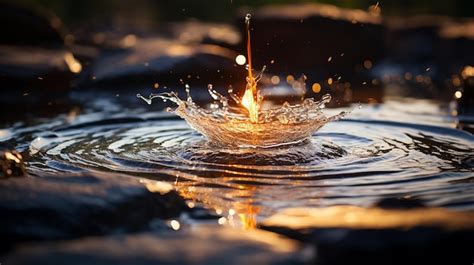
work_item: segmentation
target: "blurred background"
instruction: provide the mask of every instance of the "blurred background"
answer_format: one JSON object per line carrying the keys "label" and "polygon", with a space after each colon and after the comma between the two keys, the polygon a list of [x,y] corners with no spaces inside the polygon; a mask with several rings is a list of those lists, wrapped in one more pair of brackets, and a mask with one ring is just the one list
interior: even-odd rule
{"label": "blurred background", "polygon": [[[377,3],[377,1],[363,0],[277,0],[210,0],[205,2],[182,0],[140,0],[136,1],[126,0],[121,1],[103,0],[94,1],[88,0],[79,2],[75,1],[45,0],[20,0],[6,2],[15,3],[53,13],[59,16],[68,27],[78,26],[92,19],[98,21],[104,21],[126,14],[125,18],[131,21],[144,20],[155,23],[168,20],[184,20],[190,18],[194,18],[209,21],[232,22],[235,17],[235,12],[242,7],[258,7],[273,4],[323,3],[345,8],[360,9],[365,9],[369,6]],[[414,1],[403,0],[401,1],[378,1],[383,8],[384,15],[417,15],[421,14],[442,15],[462,17],[472,17],[474,13],[474,2],[467,0],[439,1],[418,0]]]}
{"label": "blurred background", "polygon": [[[235,60],[237,55],[244,54],[244,14],[252,13],[252,38],[254,65],[256,70],[268,66],[261,85],[267,98],[279,102],[302,98],[302,94],[318,98],[325,92],[334,96],[332,107],[346,106],[352,103],[380,104],[388,97],[432,99],[451,116],[459,117],[464,123],[458,127],[471,130],[473,108],[472,79],[474,60],[474,2],[466,0],[446,1],[369,1],[365,0],[309,1],[262,0],[252,1],[229,0],[197,1],[173,0],[154,1],[150,0],[125,1],[96,0],[92,1],[19,0],[0,2],[0,75],[2,116],[2,123],[8,124],[17,120],[79,111],[96,107],[106,99],[119,104],[117,108],[140,106],[135,97],[137,93],[147,94],[167,89],[182,91],[185,83],[191,84],[193,97],[199,101],[209,101],[206,86],[211,83],[224,93],[230,85],[241,94],[245,80],[244,67]],[[300,88],[298,79],[303,73],[306,77],[306,90]],[[163,108],[163,104],[155,104],[153,108]],[[109,110],[115,107],[100,106]]]}

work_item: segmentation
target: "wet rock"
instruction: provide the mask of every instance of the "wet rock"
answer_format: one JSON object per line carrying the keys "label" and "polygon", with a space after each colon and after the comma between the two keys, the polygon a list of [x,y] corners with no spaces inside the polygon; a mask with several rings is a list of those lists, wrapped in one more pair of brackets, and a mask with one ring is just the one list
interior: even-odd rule
{"label": "wet rock", "polygon": [[[315,4],[302,4],[298,5],[289,5],[267,6],[251,12],[252,42],[256,64],[267,64],[272,60],[276,61],[271,66],[269,70],[280,70],[284,72],[322,67],[328,68],[348,66],[354,68],[353,62],[361,62],[369,58],[376,59],[384,54],[383,46],[384,30],[379,16],[375,16],[361,10],[344,9],[329,5]],[[240,29],[245,30],[242,17],[239,17],[238,24]],[[328,63],[329,56],[333,59]],[[345,54],[339,58],[341,53]]]}
{"label": "wet rock", "polygon": [[183,86],[186,82],[193,86],[201,86],[206,87],[210,83],[226,86],[235,82],[245,82],[245,72],[242,68],[235,65],[236,53],[228,49],[214,45],[201,44],[189,45],[179,41],[157,38],[148,38],[146,39],[138,39],[135,45],[126,51],[110,53],[104,53],[93,65],[88,79],[80,86],[91,86],[126,87],[134,84],[145,85],[151,89],[158,87],[162,90],[165,86],[172,87]]}
{"label": "wet rock", "polygon": [[445,17],[421,16],[416,16],[412,17],[387,17],[384,22],[388,29],[387,38],[387,47],[390,57],[399,62],[419,64],[420,63],[426,63],[433,58],[439,38],[438,33],[440,27],[451,18]]}
{"label": "wet rock", "polygon": [[13,85],[17,87],[31,88],[40,87],[50,90],[67,88],[73,76],[82,71],[82,66],[80,62],[75,59],[73,54],[63,49],[56,49],[42,48],[30,46],[27,47],[0,45],[0,84],[5,85]]}
{"label": "wet rock", "polygon": [[135,46],[139,38],[138,36],[129,32],[138,31],[131,28],[127,30],[120,30],[114,27],[101,27],[97,25],[87,25],[89,26],[79,28],[75,30],[73,35],[74,44],[85,47],[96,48],[105,51],[121,51],[126,50]]}
{"label": "wet rock", "polygon": [[81,63],[69,52],[63,49],[55,49],[27,46],[29,47],[13,46],[8,46],[0,45],[0,84],[6,88],[13,87],[23,93],[36,88],[42,88],[50,91],[59,90],[63,90],[69,87],[71,81],[75,74],[80,73],[82,69]]}
{"label": "wet rock", "polygon": [[0,181],[0,211],[3,215],[0,219],[0,250],[5,250],[18,242],[32,240],[46,240],[71,238],[88,235],[106,234],[115,232],[136,231],[146,229],[149,222],[155,218],[170,218],[179,215],[186,207],[183,199],[168,184],[157,182],[145,181],[114,174],[97,173],[95,174],[63,175],[46,175],[38,177],[16,178],[11,178]]}
{"label": "wet rock", "polygon": [[431,264],[441,264],[461,262],[471,262],[472,256],[472,246],[474,242],[474,212],[459,212],[438,208],[387,209],[377,208],[363,208],[352,206],[334,206],[333,207],[306,209],[290,209],[271,217],[263,222],[261,227],[265,229],[283,234],[315,246],[318,264],[348,264],[346,263],[377,264],[384,263],[395,264],[419,262],[425,262]]}
{"label": "wet rock", "polygon": [[21,177],[26,175],[26,171],[23,159],[20,153],[14,150],[0,150],[0,169],[1,167],[0,175],[0,179],[4,178],[15,177]]}
{"label": "wet rock", "polygon": [[42,45],[49,46],[53,45],[60,46],[64,44],[61,19],[51,15],[41,14],[32,10],[11,4],[7,3],[0,3],[0,44],[27,45]]}
{"label": "wet rock", "polygon": [[474,46],[474,19],[470,18],[468,19],[456,19],[442,24],[437,33],[441,41],[434,54],[437,60],[440,65],[441,69],[447,69],[452,71],[457,69],[457,67],[467,65],[474,65],[474,55],[471,48]]}
{"label": "wet rock", "polygon": [[180,22],[171,22],[162,24],[159,28],[159,31],[165,34],[170,38],[177,39],[185,43],[198,43],[213,44],[230,48],[237,47],[237,45],[241,44],[241,36],[239,31],[231,25],[226,24],[208,23],[192,20],[194,21]]}
{"label": "wet rock", "polygon": [[[81,63],[77,60],[71,52],[61,48],[47,48],[27,46],[10,46],[0,45],[0,85],[2,88],[2,97],[0,97],[0,112],[9,114],[1,117],[0,121],[16,121],[19,119],[23,119],[29,114],[34,114],[36,117],[41,116],[56,115],[59,111],[67,112],[71,107],[67,94],[73,78],[81,71],[82,67]],[[18,115],[24,115],[19,118]]]}
{"label": "wet rock", "polygon": [[[407,96],[430,97],[445,100],[451,99],[454,88],[450,77],[459,73],[459,69],[468,64],[474,64],[474,57],[472,51],[474,43],[474,20],[441,16],[426,16],[418,15],[411,17],[390,17],[385,19],[384,23],[387,27],[387,61],[393,64],[386,69],[400,69],[399,76],[403,77],[407,72],[410,77],[402,88],[407,89],[401,92]],[[428,76],[430,82],[421,81]],[[414,83],[418,76],[423,77]],[[397,91],[398,95],[402,94]],[[429,67],[430,71],[426,71]]]}
{"label": "wet rock", "polygon": [[65,93],[68,89],[72,80],[82,69],[81,63],[76,59],[72,53],[62,48],[48,48],[28,46],[22,46],[0,45],[0,85],[3,89],[3,94],[0,100],[0,107],[10,113],[15,114],[17,109],[23,112],[29,108],[44,107],[48,104],[52,104],[65,98]]}
{"label": "wet rock", "polygon": [[184,231],[161,233],[146,233],[123,236],[95,237],[49,244],[33,245],[22,247],[2,260],[7,264],[115,264],[214,264],[300,264],[308,256],[301,253],[298,243],[294,241],[282,238],[272,233],[257,230],[249,231],[243,231],[229,228],[217,227],[206,227],[200,226]]}
{"label": "wet rock", "polygon": [[81,70],[82,66],[75,56],[68,50],[64,39],[65,33],[60,19],[51,14],[43,13],[37,10],[29,9],[11,3],[0,3],[0,85],[2,89],[2,96],[0,100],[0,112],[9,114],[1,117],[0,122],[4,120],[8,122],[17,120],[17,115],[27,116],[29,112],[41,117],[43,113],[48,114],[52,112],[57,113],[56,109],[63,109],[66,98],[65,92],[69,88],[72,81]]}

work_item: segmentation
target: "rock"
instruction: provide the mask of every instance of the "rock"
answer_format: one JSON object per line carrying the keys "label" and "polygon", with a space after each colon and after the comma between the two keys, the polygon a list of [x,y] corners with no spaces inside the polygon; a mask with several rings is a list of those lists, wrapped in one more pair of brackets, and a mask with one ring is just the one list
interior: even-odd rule
{"label": "rock", "polygon": [[16,46],[0,45],[0,85],[2,88],[2,97],[0,97],[0,111],[8,114],[0,116],[0,122],[15,122],[19,120],[23,120],[30,115],[34,115],[35,117],[54,116],[61,112],[66,113],[73,107],[68,96],[69,88],[73,79],[82,69],[82,65],[72,53],[62,48],[48,48],[28,46]]}
{"label": "rock", "polygon": [[[312,69],[317,67],[328,68],[354,67],[354,62],[362,62],[366,59],[376,60],[384,54],[384,28],[381,23],[381,18],[364,11],[339,8],[335,6],[319,4],[300,4],[296,5],[276,5],[266,6],[251,12],[252,44],[256,65],[268,64],[274,59],[274,64],[269,65],[269,70],[284,72]],[[243,31],[245,30],[242,13],[240,13],[237,26]],[[345,53],[341,59],[341,53]],[[333,58],[328,62],[329,57]]]}
{"label": "rock", "polygon": [[[367,102],[371,97],[373,101],[381,101],[383,91],[377,82],[371,82],[375,78],[370,69],[376,66],[383,58],[385,54],[385,29],[381,22],[381,17],[362,10],[345,9],[330,5],[313,4],[271,5],[252,11],[251,28],[254,64],[256,68],[266,64],[270,73],[298,76],[303,73],[308,77],[307,82],[310,88],[313,83],[318,82],[322,87],[321,93],[332,93],[335,102],[360,101]],[[245,27],[243,21],[244,13],[241,11],[236,24],[244,33]],[[245,46],[241,45],[241,53],[244,53]],[[326,81],[330,78],[334,81],[330,84]],[[309,88],[309,95],[313,94]]]}
{"label": "rock", "polygon": [[0,3],[0,44],[27,45],[61,46],[64,44],[61,21],[58,17],[45,15],[16,5],[5,3]]}
{"label": "rock", "polygon": [[315,246],[318,264],[345,264],[349,262],[357,264],[393,264],[425,262],[429,264],[463,264],[455,262],[472,262],[472,245],[474,245],[474,212],[458,212],[440,208],[387,209],[379,208],[363,208],[352,206],[332,206],[334,207],[303,209],[288,209],[264,221],[260,226],[264,229],[280,233],[311,244]]}
{"label": "rock", "polygon": [[146,39],[138,39],[135,45],[128,50],[114,53],[104,53],[93,65],[87,82],[82,82],[80,86],[87,87],[93,86],[126,87],[134,84],[145,85],[152,90],[156,82],[161,90],[166,86],[171,87],[179,87],[187,83],[193,86],[203,86],[207,94],[207,84],[223,85],[226,87],[230,84],[237,82],[245,83],[245,70],[241,67],[237,67],[235,63],[236,53],[228,49],[214,45],[200,44],[186,44],[179,41],[159,38],[148,38]]}
{"label": "rock", "polygon": [[71,81],[75,74],[80,73],[82,69],[81,63],[74,58],[73,54],[63,49],[55,49],[27,46],[28,47],[16,46],[8,46],[0,45],[0,84],[6,88],[11,87],[20,88],[22,92],[27,92],[32,89],[38,88],[45,89],[49,91],[62,90],[69,87]]}
{"label": "rock", "polygon": [[45,116],[53,112],[57,114],[59,109],[64,110],[67,97],[66,93],[76,75],[81,72],[82,65],[68,49],[64,40],[65,33],[61,20],[53,15],[46,14],[18,6],[12,3],[0,3],[0,85],[2,89],[2,96],[0,100],[0,112],[10,114],[1,116],[0,121],[18,121],[18,115],[26,116],[30,113],[35,113],[36,116]]}
{"label": "rock", "polygon": [[68,97],[69,88],[73,79],[77,73],[81,72],[82,66],[80,62],[73,56],[73,54],[62,48],[48,48],[24,46],[8,46],[0,45],[0,85],[2,88],[2,97],[0,97],[0,111],[9,115],[3,115],[0,120],[15,121],[26,118],[17,116],[22,115],[26,116],[34,112],[35,117],[41,116],[56,115],[61,111],[67,112],[71,107]]}
{"label": "rock", "polygon": [[199,43],[219,45],[223,47],[234,48],[241,43],[242,38],[238,30],[231,25],[226,24],[210,23],[201,22],[196,20],[190,20],[192,21],[180,22],[170,22],[161,24],[158,30],[170,38],[179,40],[185,43],[194,44]]}
{"label": "rock", "polygon": [[388,30],[387,35],[387,48],[389,53],[388,56],[394,60],[401,63],[412,63],[410,64],[426,63],[433,58],[437,44],[439,42],[438,29],[451,18],[445,17],[421,16],[414,16],[412,17],[389,17],[384,20],[384,24],[386,25]]}
{"label": "rock", "polygon": [[8,264],[113,264],[201,264],[303,264],[302,260],[309,257],[301,252],[299,244],[294,241],[282,238],[272,233],[257,230],[247,231],[242,231],[230,228],[198,226],[188,230],[164,233],[145,233],[122,236],[93,237],[76,240],[22,247],[6,257],[2,261]]}
{"label": "rock", "polygon": [[474,46],[474,19],[470,18],[465,18],[463,19],[453,19],[442,24],[438,30],[437,33],[440,39],[440,43],[434,53],[434,56],[442,69],[447,69],[453,71],[457,70],[457,67],[467,65],[474,65],[474,55],[471,48]]}
{"label": "rock", "polygon": [[80,236],[105,234],[117,232],[136,231],[146,229],[150,221],[155,218],[169,218],[177,216],[186,208],[184,201],[172,188],[169,184],[151,181],[146,181],[113,174],[95,173],[91,174],[61,175],[45,175],[37,177],[30,176],[25,178],[11,178],[0,181],[0,211],[3,215],[0,219],[0,251],[5,250],[18,242],[33,240],[44,240],[74,238]]}
{"label": "rock", "polygon": [[4,178],[15,177],[20,177],[25,176],[26,170],[23,159],[20,153],[14,150],[13,151],[9,150],[0,150],[0,169],[1,167],[0,175],[0,179]]}
{"label": "rock", "polygon": [[469,18],[457,18],[441,16],[426,16],[419,15],[408,17],[389,17],[384,20],[387,30],[387,61],[390,65],[385,67],[388,73],[396,69],[398,77],[406,80],[396,80],[395,83],[401,83],[405,84],[394,93],[398,96],[403,95],[412,97],[435,98],[447,101],[451,99],[454,88],[460,85],[453,85],[451,76],[459,74],[459,69],[470,64],[474,64],[474,57],[472,50],[474,43],[474,20]]}

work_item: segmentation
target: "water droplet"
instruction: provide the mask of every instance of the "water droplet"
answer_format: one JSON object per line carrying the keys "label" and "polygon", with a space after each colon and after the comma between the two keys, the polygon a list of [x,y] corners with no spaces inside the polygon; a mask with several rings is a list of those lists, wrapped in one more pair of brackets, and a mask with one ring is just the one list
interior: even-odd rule
{"label": "water droplet", "polygon": [[319,93],[321,90],[321,85],[318,83],[314,83],[312,86],[312,91],[315,93]]}
{"label": "water droplet", "polygon": [[295,80],[293,75],[289,75],[286,77],[286,81],[288,84],[292,84],[294,81]]}
{"label": "water droplet", "polygon": [[222,217],[218,219],[218,224],[221,225],[225,224],[227,221],[228,220],[224,217]]}
{"label": "water droplet", "polygon": [[180,229],[180,223],[176,220],[171,220],[170,223],[171,228],[176,231]]}
{"label": "water droplet", "polygon": [[249,25],[251,17],[251,14],[249,13],[247,13],[245,17],[245,22],[248,26]]}
{"label": "water droplet", "polygon": [[273,85],[278,85],[280,82],[280,77],[275,75],[271,77],[271,80],[270,80]]}
{"label": "water droplet", "polygon": [[239,65],[244,65],[246,62],[246,57],[243,55],[238,55],[235,59],[236,63]]}
{"label": "water droplet", "polygon": [[371,69],[373,65],[372,63],[373,62],[369,60],[365,60],[363,63],[364,68],[369,69]]}

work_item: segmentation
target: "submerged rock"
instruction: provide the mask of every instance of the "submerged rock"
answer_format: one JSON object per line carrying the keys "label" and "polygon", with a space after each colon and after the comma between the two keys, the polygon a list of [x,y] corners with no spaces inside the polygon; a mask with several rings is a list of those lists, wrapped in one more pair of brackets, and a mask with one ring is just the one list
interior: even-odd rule
{"label": "submerged rock", "polygon": [[38,245],[33,245],[22,247],[2,260],[7,264],[111,264],[115,265],[132,263],[137,264],[302,264],[308,257],[301,252],[299,244],[294,241],[282,238],[272,233],[257,230],[249,231],[244,231],[228,228],[198,226],[189,230],[163,233],[145,233],[122,236],[92,237],[78,240]]}
{"label": "submerged rock", "polygon": [[260,225],[264,229],[280,233],[311,244],[315,246],[318,264],[345,264],[349,262],[360,264],[395,264],[419,262],[430,264],[443,264],[460,262],[472,262],[472,245],[474,245],[474,212],[459,212],[438,208],[425,208],[419,207],[404,209],[362,208],[353,206],[332,206],[334,207],[303,209],[289,209],[267,219]]}
{"label": "submerged rock", "polygon": [[23,159],[21,155],[21,154],[14,150],[13,151],[9,150],[0,150],[0,169],[1,167],[0,175],[0,179],[4,178],[13,177],[20,177],[25,176],[26,172],[26,170]]}
{"label": "submerged rock", "polygon": [[0,181],[0,211],[3,215],[0,219],[0,251],[5,250],[20,241],[62,239],[90,235],[106,234],[117,232],[136,231],[146,229],[150,221],[155,218],[170,218],[179,215],[186,207],[183,199],[173,190],[171,185],[152,181],[145,181],[114,174],[97,173],[93,174],[67,175],[58,176],[50,175],[22,178],[11,178]]}

